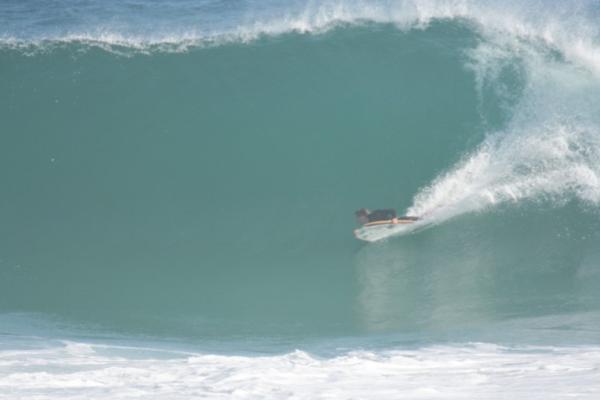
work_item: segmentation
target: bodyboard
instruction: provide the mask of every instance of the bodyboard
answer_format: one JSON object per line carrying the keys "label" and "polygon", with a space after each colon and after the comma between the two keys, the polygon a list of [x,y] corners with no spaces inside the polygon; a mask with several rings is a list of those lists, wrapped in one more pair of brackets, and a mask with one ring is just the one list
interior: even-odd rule
{"label": "bodyboard", "polygon": [[415,219],[400,219],[395,223],[391,220],[376,221],[368,223],[359,228],[354,230],[354,235],[357,239],[369,242],[373,242],[381,240],[391,236],[411,232],[417,225]]}

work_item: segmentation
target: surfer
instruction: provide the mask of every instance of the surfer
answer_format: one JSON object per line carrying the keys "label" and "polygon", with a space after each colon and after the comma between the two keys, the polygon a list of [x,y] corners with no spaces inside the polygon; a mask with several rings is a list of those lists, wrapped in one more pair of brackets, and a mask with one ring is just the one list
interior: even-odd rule
{"label": "surfer", "polygon": [[[365,208],[361,208],[355,212],[355,215],[359,224],[364,225],[374,222],[381,221],[390,221],[394,224],[398,224],[399,220],[395,209],[379,209],[371,211]],[[419,219],[417,217],[404,216],[400,219],[410,221],[415,221]]]}
{"label": "surfer", "polygon": [[354,213],[358,221],[362,225],[372,222],[379,221],[392,221],[392,223],[397,223],[397,215],[396,210],[392,209],[379,209],[371,211],[365,208],[361,208]]}

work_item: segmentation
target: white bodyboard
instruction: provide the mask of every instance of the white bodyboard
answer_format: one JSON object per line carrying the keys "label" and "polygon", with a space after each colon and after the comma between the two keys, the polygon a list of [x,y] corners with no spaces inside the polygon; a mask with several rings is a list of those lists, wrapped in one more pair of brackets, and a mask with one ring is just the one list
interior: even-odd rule
{"label": "white bodyboard", "polygon": [[422,226],[419,221],[409,220],[399,220],[396,224],[391,221],[379,221],[367,224],[359,228],[354,230],[354,234],[357,239],[369,242],[374,242],[382,240],[391,236],[406,234],[415,230],[418,226]]}

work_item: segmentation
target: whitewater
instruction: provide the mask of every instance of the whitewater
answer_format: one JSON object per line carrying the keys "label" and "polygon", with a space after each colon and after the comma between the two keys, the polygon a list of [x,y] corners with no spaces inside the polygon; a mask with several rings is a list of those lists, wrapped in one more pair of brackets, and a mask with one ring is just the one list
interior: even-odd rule
{"label": "whitewater", "polygon": [[[600,214],[600,8],[596,1],[260,1],[58,1],[5,1],[0,5],[0,325],[0,399],[187,398],[531,399],[596,398],[600,395]],[[369,245],[352,238],[354,209],[396,207],[423,220],[423,227]]]}
{"label": "whitewater", "polygon": [[534,399],[545,398],[555,399],[568,397],[591,398],[599,393],[597,368],[600,357],[600,347],[572,348],[505,348],[493,345],[475,343],[464,346],[432,346],[417,350],[357,351],[326,359],[298,351],[278,356],[223,356],[178,352],[155,355],[157,350],[66,342],[49,348],[2,353],[1,366],[6,372],[0,380],[4,398],[116,398],[161,398],[184,399],[197,396],[208,398],[363,398],[382,399],[398,397],[413,398],[457,398],[474,397],[496,399],[506,398],[505,388],[510,387],[511,394]]}

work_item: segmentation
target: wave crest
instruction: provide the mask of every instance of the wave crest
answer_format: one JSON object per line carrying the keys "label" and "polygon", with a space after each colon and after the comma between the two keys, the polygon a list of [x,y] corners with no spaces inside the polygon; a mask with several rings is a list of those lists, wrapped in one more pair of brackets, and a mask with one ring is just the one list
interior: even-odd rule
{"label": "wave crest", "polygon": [[[593,1],[578,2],[577,6],[555,1],[550,8],[546,3],[530,4],[514,1],[505,2],[457,0],[340,1],[323,0],[296,3],[259,5],[244,1],[238,10],[226,12],[218,9],[223,15],[209,9],[197,9],[184,2],[177,11],[169,14],[156,5],[145,4],[145,12],[119,9],[113,4],[102,10],[81,8],[64,10],[71,18],[59,24],[46,21],[56,19],[55,15],[42,15],[28,25],[11,17],[16,11],[9,8],[0,15],[5,27],[0,33],[0,46],[12,48],[52,47],[60,44],[76,42],[109,50],[116,47],[142,52],[179,52],[209,45],[218,45],[236,42],[247,43],[265,36],[276,36],[289,33],[320,34],[342,25],[358,25],[367,23],[392,24],[402,30],[426,28],[432,21],[443,19],[468,21],[486,32],[501,32],[516,37],[540,40],[563,51],[565,55],[590,65],[600,72],[600,54],[597,43],[600,33],[595,22],[599,13]],[[100,12],[108,15],[119,14],[118,22],[108,23],[112,18],[96,19],[89,17]],[[57,12],[49,9],[48,13]]]}

